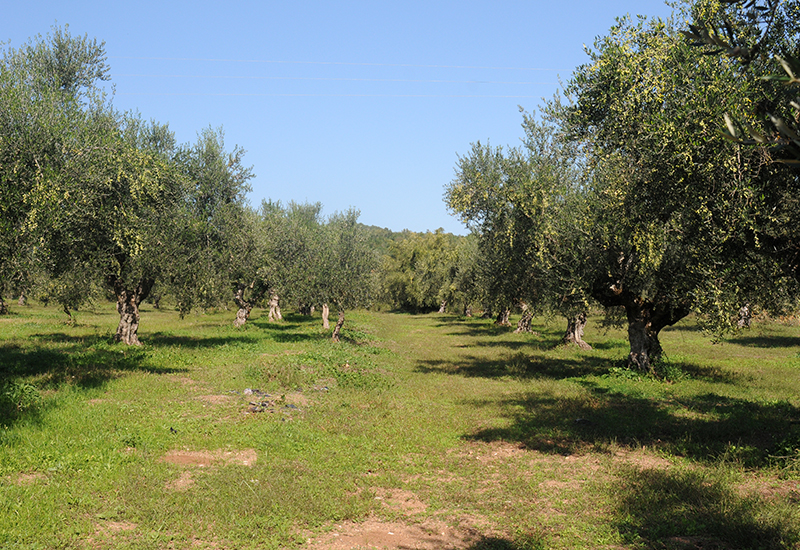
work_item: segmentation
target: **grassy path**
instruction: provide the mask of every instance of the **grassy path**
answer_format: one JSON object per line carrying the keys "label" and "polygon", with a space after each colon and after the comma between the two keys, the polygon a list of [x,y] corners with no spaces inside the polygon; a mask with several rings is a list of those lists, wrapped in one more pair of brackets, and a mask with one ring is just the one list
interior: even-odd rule
{"label": "grassy path", "polygon": [[230,327],[230,314],[194,315],[180,322],[172,312],[146,311],[142,327],[143,348],[127,349],[108,343],[116,319],[108,312],[78,315],[78,326],[65,326],[56,311],[33,307],[0,321],[0,355],[8,408],[0,429],[0,548],[219,548],[466,548],[471,549],[594,548],[799,548],[800,332],[795,326],[765,325],[721,346],[712,346],[689,323],[664,333],[672,383],[643,378],[614,367],[626,351],[621,332],[592,332],[587,339],[595,348],[588,352],[555,348],[559,328],[540,324],[535,335],[517,335],[490,322],[437,315],[416,316],[362,312],[349,315],[342,345],[333,346],[314,320],[293,316],[276,326],[257,316],[242,331]]}

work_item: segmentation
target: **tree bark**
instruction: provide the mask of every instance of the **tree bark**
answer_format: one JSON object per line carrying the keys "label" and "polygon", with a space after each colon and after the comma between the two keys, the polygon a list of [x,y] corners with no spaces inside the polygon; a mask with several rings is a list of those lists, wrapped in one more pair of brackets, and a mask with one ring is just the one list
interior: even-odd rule
{"label": "tree bark", "polygon": [[329,307],[327,303],[322,304],[322,315],[323,327],[326,331],[330,328],[329,317]]}
{"label": "tree bark", "polygon": [[662,350],[658,335],[664,327],[673,325],[691,313],[691,300],[672,300],[656,296],[657,300],[645,299],[626,289],[621,278],[598,280],[592,290],[592,296],[605,307],[623,306],[626,311],[630,349],[628,360],[629,367],[650,373],[654,372],[653,362],[661,358]]}
{"label": "tree bark", "polygon": [[271,295],[269,303],[269,314],[268,321],[273,322],[283,319],[282,316],[279,304],[279,298],[278,294],[273,292]]}
{"label": "tree bark", "polygon": [[234,327],[239,328],[245,325],[248,319],[253,306],[252,304],[244,299],[245,285],[239,284],[234,297],[234,301],[238,308],[238,309],[234,323]]}
{"label": "tree bark", "polygon": [[0,315],[3,315],[8,314],[8,307],[4,300],[3,299],[1,295],[0,297]]}
{"label": "tree bark", "polygon": [[26,299],[25,292],[23,291],[21,291],[18,300],[18,305],[21,307],[25,305]]}
{"label": "tree bark", "polygon": [[[243,283],[238,283],[234,297],[234,301],[238,308],[236,318],[233,325],[238,328],[245,325],[255,304],[266,292],[266,288],[264,288],[255,281],[252,281],[248,286]],[[245,296],[247,289],[254,290],[250,297],[246,299]]]}
{"label": "tree bark", "polygon": [[509,320],[510,312],[510,308],[504,308],[497,316],[495,323],[502,326],[510,326]]}
{"label": "tree bark", "polygon": [[745,303],[739,310],[738,315],[737,325],[739,329],[746,328],[750,328],[751,324],[751,320],[752,314],[749,305],[749,303]]}
{"label": "tree bark", "polygon": [[587,323],[587,312],[582,312],[568,317],[568,325],[562,340],[562,344],[567,345],[575,345],[584,350],[592,350],[591,346],[583,340],[584,329]]}
{"label": "tree bark", "polygon": [[522,304],[521,308],[522,310],[522,315],[520,319],[517,324],[517,327],[514,332],[517,333],[528,333],[532,332],[531,326],[532,322],[533,314],[526,304]]}
{"label": "tree bark", "polygon": [[438,313],[442,314],[446,312],[446,308],[447,302],[446,300],[442,300],[440,304],[440,309],[439,307]]}
{"label": "tree bark", "polygon": [[68,318],[67,323],[72,325],[73,321],[73,317],[72,317],[70,309],[68,308],[66,304],[63,305],[63,310],[67,316]]}
{"label": "tree bark", "polygon": [[463,315],[466,317],[472,317],[472,310],[471,306],[467,303],[464,304]]}
{"label": "tree bark", "polygon": [[338,320],[335,326],[332,337],[333,342],[340,342],[340,333],[345,321],[345,315],[343,310],[339,312]]}
{"label": "tree bark", "polygon": [[669,304],[655,304],[645,300],[638,299],[629,301],[625,306],[628,322],[628,331],[630,346],[630,351],[628,363],[633,368],[652,373],[654,372],[654,362],[660,359],[663,351],[659,339],[660,330],[675,323],[690,313],[689,307],[673,307]]}
{"label": "tree bark", "polygon": [[128,345],[141,345],[138,336],[138,328],[140,319],[139,306],[142,301],[147,298],[154,284],[154,280],[150,278],[142,278],[134,289],[129,289],[117,276],[111,276],[109,280],[109,285],[113,290],[117,300],[116,309],[120,316],[120,320],[115,337],[115,342],[122,342]]}

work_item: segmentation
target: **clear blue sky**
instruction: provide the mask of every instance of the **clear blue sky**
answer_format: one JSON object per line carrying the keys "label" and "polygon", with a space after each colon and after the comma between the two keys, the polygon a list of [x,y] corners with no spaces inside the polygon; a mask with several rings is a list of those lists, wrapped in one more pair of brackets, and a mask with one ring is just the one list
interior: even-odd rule
{"label": "clear blue sky", "polygon": [[618,15],[634,14],[666,16],[672,11],[661,0],[559,1],[361,1],[275,1],[227,2],[148,0],[113,2],[90,0],[8,2],[0,26],[0,40],[15,48],[37,34],[45,35],[54,24],[68,24],[72,35],[88,35],[105,42],[115,90],[114,105],[119,110],[138,110],[144,118],[169,123],[179,142],[193,142],[201,128],[222,126],[228,149],[237,144],[248,151],[244,161],[255,169],[250,202],[256,206],[264,199],[322,202],[326,214],[352,207],[360,209],[362,223],[400,230],[424,231],[439,228],[464,235],[465,228],[448,212],[442,199],[445,185],[451,181],[458,154],[467,154],[471,142],[490,140],[493,145],[516,145],[522,135],[519,107],[534,111],[543,99],[551,97],[577,66],[587,60],[583,47],[608,30]]}

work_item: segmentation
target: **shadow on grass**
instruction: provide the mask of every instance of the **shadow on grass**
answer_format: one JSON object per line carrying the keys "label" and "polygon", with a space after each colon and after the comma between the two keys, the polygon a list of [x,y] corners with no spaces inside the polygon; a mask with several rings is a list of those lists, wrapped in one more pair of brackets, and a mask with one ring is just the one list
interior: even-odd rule
{"label": "shadow on grass", "polygon": [[463,356],[456,361],[436,360],[421,360],[413,371],[421,373],[443,373],[468,377],[494,378],[539,379],[543,378],[560,379],[585,376],[592,374],[603,374],[608,372],[608,361],[602,358],[586,357],[581,357],[573,359],[555,359],[519,352],[519,353],[498,358],[487,359],[483,357],[469,356]]}
{"label": "shadow on grass", "polygon": [[471,543],[466,550],[537,550],[546,548],[545,542],[537,537],[526,536],[521,538],[521,540],[513,540],[491,536],[489,537],[481,537],[477,540]]}
{"label": "shadow on grass", "polygon": [[262,316],[255,320],[251,321],[252,325],[268,332],[267,336],[279,343],[295,343],[323,339],[327,338],[325,335],[312,333],[308,333],[309,328],[322,322],[320,318],[312,316],[307,316],[296,314],[286,314],[282,321],[270,322],[267,316]]}
{"label": "shadow on grass", "polygon": [[644,542],[646,547],[671,548],[711,548],[776,549],[793,548],[800,538],[789,510],[770,506],[766,515],[764,502],[755,497],[744,496],[731,488],[729,483],[701,471],[670,471],[658,469],[643,469],[627,466],[621,469],[616,516],[618,528],[625,542],[640,545]]}
{"label": "shadow on grass", "polygon": [[259,338],[242,335],[232,336],[210,337],[199,337],[181,336],[170,333],[157,332],[149,335],[144,339],[144,343],[153,347],[168,346],[172,346],[192,349],[211,348],[233,343],[255,344],[261,340]]}
{"label": "shadow on grass", "polygon": [[739,336],[725,341],[731,344],[736,344],[749,347],[766,348],[777,348],[800,347],[800,337],[793,336],[771,335],[759,335],[755,336]]}
{"label": "shadow on grass", "polygon": [[41,400],[39,391],[54,391],[66,386],[88,389],[101,387],[111,380],[131,372],[145,372],[155,374],[167,374],[185,372],[186,370],[153,365],[149,360],[146,349],[138,347],[131,347],[112,343],[110,338],[98,336],[78,337],[60,333],[30,335],[27,345],[8,344],[0,345],[0,386],[5,388],[2,401],[8,406],[0,408],[0,424],[9,425],[23,418],[34,418],[40,406],[23,406],[25,401],[30,404]]}
{"label": "shadow on grass", "polygon": [[[715,463],[721,460],[735,462],[747,467],[762,467],[770,464],[771,457],[779,453],[787,440],[800,438],[800,409],[787,402],[759,403],[711,394],[689,398],[657,400],[632,396],[603,387],[588,381],[581,381],[582,385],[589,391],[588,395],[569,397],[560,394],[534,393],[503,400],[498,403],[510,422],[506,427],[484,429],[468,435],[467,439],[486,441],[514,441],[541,452],[566,455],[616,445],[635,447],[644,446],[656,448],[675,456],[683,456],[698,462]],[[476,407],[497,406],[496,400],[470,402]]]}

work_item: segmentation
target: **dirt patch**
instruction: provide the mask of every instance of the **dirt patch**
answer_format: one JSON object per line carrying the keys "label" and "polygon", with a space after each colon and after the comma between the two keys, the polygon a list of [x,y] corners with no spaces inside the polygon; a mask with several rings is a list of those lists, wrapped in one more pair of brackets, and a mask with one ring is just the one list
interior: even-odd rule
{"label": "dirt patch", "polygon": [[18,486],[22,486],[31,485],[38,482],[46,480],[47,476],[43,473],[39,472],[31,472],[29,473],[19,473],[16,477],[12,479],[12,483]]}
{"label": "dirt patch", "polygon": [[465,448],[461,450],[459,454],[463,457],[477,460],[483,463],[502,461],[519,458],[528,452],[522,445],[510,443],[502,441],[494,441],[486,443],[477,441],[473,441],[466,444]]}
{"label": "dirt patch", "polygon": [[334,526],[333,532],[322,536],[315,541],[309,539],[308,550],[341,550],[357,548],[374,549],[409,549],[420,550],[467,549],[482,537],[476,530],[466,527],[454,528],[440,521],[430,520],[417,524],[410,524],[402,522],[387,522],[372,517],[361,523],[347,522]]}
{"label": "dirt patch", "polygon": [[304,407],[308,406],[309,402],[308,398],[304,394],[297,392],[285,394],[284,402],[289,405],[294,405],[300,407]]}
{"label": "dirt patch", "polygon": [[370,490],[376,494],[375,499],[380,501],[383,506],[400,513],[404,515],[413,515],[420,514],[426,511],[427,505],[419,499],[413,492],[400,489],[373,488]]}
{"label": "dirt patch", "polygon": [[195,387],[199,385],[198,382],[188,377],[182,376],[172,376],[171,378],[177,383],[185,387]]}
{"label": "dirt patch", "polygon": [[668,469],[673,465],[670,461],[663,457],[640,450],[632,451],[617,451],[614,455],[616,458],[641,469]]}
{"label": "dirt patch", "polygon": [[257,460],[257,452],[253,449],[246,449],[239,451],[226,451],[222,450],[208,451],[199,451],[177,450],[170,451],[159,460],[161,461],[181,466],[206,467],[221,465],[235,465],[250,466],[254,465]]}
{"label": "dirt patch", "polygon": [[196,398],[198,399],[214,405],[223,405],[229,403],[234,400],[233,396],[225,395],[204,395]]}
{"label": "dirt patch", "polygon": [[182,492],[187,491],[192,488],[195,484],[195,482],[191,472],[189,471],[183,471],[179,478],[171,481],[166,484],[166,489],[172,491]]}
{"label": "dirt patch", "polygon": [[795,503],[800,503],[800,481],[796,480],[784,480],[776,478],[758,478],[752,477],[747,479],[738,485],[739,491],[743,496],[755,494],[762,498],[769,500],[781,499],[785,499]]}
{"label": "dirt patch", "polygon": [[105,523],[103,527],[110,532],[114,532],[131,531],[137,529],[137,524],[128,522],[114,521],[110,521]]}

